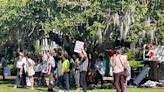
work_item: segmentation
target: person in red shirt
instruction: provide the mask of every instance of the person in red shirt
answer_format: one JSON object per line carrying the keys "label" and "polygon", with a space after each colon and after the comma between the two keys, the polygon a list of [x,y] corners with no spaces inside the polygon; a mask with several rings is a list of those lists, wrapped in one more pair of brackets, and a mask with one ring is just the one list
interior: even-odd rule
{"label": "person in red shirt", "polygon": [[155,52],[154,48],[152,44],[147,44],[145,47],[145,51],[146,49],[145,53],[146,55],[144,56],[150,60],[152,59],[155,53]]}

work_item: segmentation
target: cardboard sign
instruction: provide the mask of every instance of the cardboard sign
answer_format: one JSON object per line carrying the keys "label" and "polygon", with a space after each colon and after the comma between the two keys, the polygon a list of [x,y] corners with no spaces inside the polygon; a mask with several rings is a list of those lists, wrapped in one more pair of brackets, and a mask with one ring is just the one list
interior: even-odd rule
{"label": "cardboard sign", "polygon": [[79,53],[81,53],[81,50],[84,49],[84,42],[80,41],[76,41],[74,49],[74,52]]}

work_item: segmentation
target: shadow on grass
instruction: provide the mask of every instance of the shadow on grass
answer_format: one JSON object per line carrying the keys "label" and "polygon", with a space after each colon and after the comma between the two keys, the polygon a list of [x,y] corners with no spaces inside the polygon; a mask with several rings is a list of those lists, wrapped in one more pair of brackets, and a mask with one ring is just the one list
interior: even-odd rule
{"label": "shadow on grass", "polygon": [[40,92],[46,92],[47,90],[47,89],[35,88],[35,90],[38,90]]}
{"label": "shadow on grass", "polygon": [[15,80],[11,79],[7,79],[5,80],[0,80],[0,85],[7,84],[15,84]]}
{"label": "shadow on grass", "polygon": [[[102,89],[114,89],[114,86],[111,82],[107,81],[109,82],[105,82],[103,86],[100,85],[100,82],[99,84],[95,86],[94,84],[90,84],[88,88],[88,90],[92,91]],[[0,85],[4,85],[2,84],[6,85],[7,83],[7,87],[12,88],[14,87],[15,81],[14,79],[7,79],[4,81],[0,80]],[[47,87],[44,85],[35,85],[35,90],[41,92],[47,92]],[[54,88],[54,92],[58,92],[56,91],[60,90],[59,84],[58,86],[57,84]],[[73,85],[72,87],[71,85],[70,90],[76,90],[76,89]],[[25,89],[23,88],[18,88],[21,89]]]}

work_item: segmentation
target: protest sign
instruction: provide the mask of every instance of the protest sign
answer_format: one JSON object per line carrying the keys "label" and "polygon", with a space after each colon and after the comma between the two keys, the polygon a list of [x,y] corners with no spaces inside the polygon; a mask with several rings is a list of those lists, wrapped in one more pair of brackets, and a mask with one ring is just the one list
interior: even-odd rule
{"label": "protest sign", "polygon": [[84,42],[80,41],[76,41],[74,49],[74,52],[79,53],[81,53],[81,50],[84,49]]}

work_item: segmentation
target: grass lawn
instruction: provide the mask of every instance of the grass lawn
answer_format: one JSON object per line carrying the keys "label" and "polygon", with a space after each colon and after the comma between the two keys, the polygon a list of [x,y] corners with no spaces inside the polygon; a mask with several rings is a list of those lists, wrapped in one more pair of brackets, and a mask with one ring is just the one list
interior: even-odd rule
{"label": "grass lawn", "polygon": [[[14,89],[13,86],[15,85],[11,84],[0,84],[0,92],[46,92],[46,88],[36,87],[35,90],[26,89],[24,88],[20,88]],[[129,88],[124,91],[126,92],[164,92],[164,88]],[[115,89],[96,89],[94,90],[90,90],[87,92],[116,92]],[[75,90],[71,90],[70,92],[77,92]],[[56,92],[60,89],[54,89],[55,91]]]}
{"label": "grass lawn", "polygon": [[[0,82],[0,92],[46,92],[47,88],[43,87],[35,87],[35,90],[31,90],[26,88],[27,89],[23,88],[19,88],[15,89],[13,88],[14,84],[13,83],[15,82],[11,81],[5,81],[7,82],[1,81]],[[164,92],[164,88],[129,88],[124,91],[126,92]],[[109,88],[111,89],[97,89],[89,90],[86,92],[116,92],[115,89]],[[15,79],[15,77],[7,76],[6,79]],[[59,89],[58,88],[54,88],[55,92],[57,92]],[[77,92],[74,90],[70,90],[70,92]],[[0,79],[2,80],[1,77],[3,76],[0,76]],[[83,92],[82,90],[81,92]]]}

